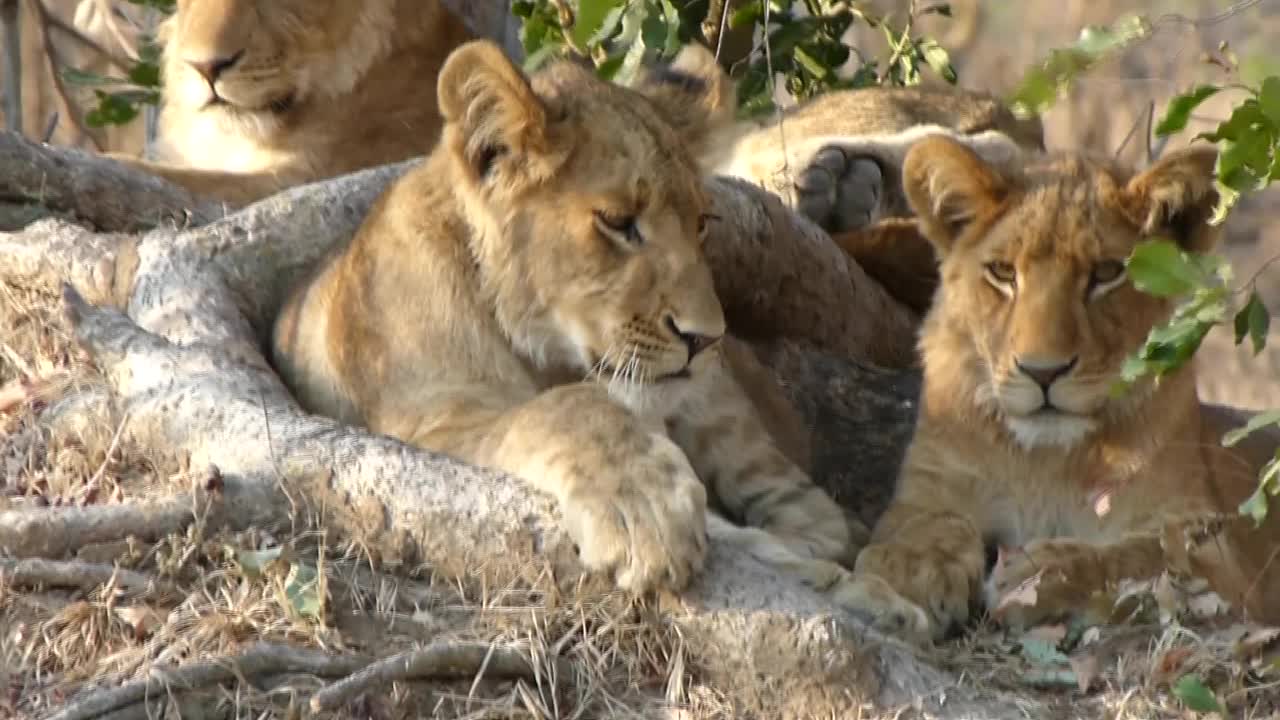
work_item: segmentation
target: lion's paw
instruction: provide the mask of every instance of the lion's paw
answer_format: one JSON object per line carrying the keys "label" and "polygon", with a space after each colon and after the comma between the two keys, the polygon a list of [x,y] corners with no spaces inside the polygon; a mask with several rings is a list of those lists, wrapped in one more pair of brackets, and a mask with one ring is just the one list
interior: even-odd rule
{"label": "lion's paw", "polygon": [[876,220],[880,211],[885,179],[879,164],[869,157],[851,154],[837,145],[827,145],[818,150],[796,178],[794,190],[797,210],[829,232],[836,232],[864,228]]}
{"label": "lion's paw", "polygon": [[[567,531],[577,544],[582,562],[589,570],[611,574],[619,588],[637,593],[658,588],[680,590],[701,570],[707,549],[706,516],[706,491],[681,450],[665,436],[654,435],[652,451],[610,467],[587,470],[600,482],[592,482],[590,478],[568,494],[563,509]],[[617,478],[603,480],[608,474],[622,474]]]}
{"label": "lion's paw", "polygon": [[884,634],[894,636],[917,645],[928,645],[935,636],[929,614],[922,608],[895,591],[886,581],[875,575],[849,573],[845,579],[829,591],[830,598],[854,617]]}

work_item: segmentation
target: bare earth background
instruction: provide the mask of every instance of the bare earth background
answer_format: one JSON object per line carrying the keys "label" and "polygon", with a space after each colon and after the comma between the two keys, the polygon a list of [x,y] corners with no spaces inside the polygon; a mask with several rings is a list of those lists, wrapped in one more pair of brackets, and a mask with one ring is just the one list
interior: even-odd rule
{"label": "bare earth background", "polygon": [[[360,698],[344,717],[730,717],[751,706],[751,688],[725,688],[706,683],[688,660],[683,638],[652,618],[652,609],[615,597],[549,597],[541,591],[537,567],[521,587],[483,588],[433,578],[431,568],[399,568],[397,576],[371,570],[359,539],[334,537],[302,509],[290,523],[236,533],[206,532],[199,523],[156,541],[84,547],[75,559],[88,563],[112,563],[163,580],[163,587],[125,591],[123,579],[52,585],[20,581],[0,557],[0,717],[46,717],[92,678],[111,683],[144,676],[150,668],[216,657],[259,640],[329,650],[388,653],[438,639],[506,641],[544,658],[563,650],[585,669],[567,695],[524,679],[399,684]],[[122,420],[105,401],[103,379],[75,348],[55,297],[0,283],[0,510],[82,506],[169,495],[188,486],[198,471],[170,458],[149,457],[116,436]],[[934,651],[934,661],[970,685],[992,687],[1043,705],[1049,717],[1180,718],[1188,711],[1169,691],[1176,678],[1194,671],[1232,703],[1231,717],[1278,717],[1276,674],[1258,685],[1262,647],[1258,630],[1220,621],[1211,603],[1163,586],[1157,589],[1162,612],[1186,611],[1206,624],[1193,633],[1164,617],[1102,634],[1071,658],[1072,681],[1038,675],[1044,664],[987,626]],[[1167,19],[1156,37],[1091,73],[1045,116],[1049,146],[1107,149],[1138,163],[1145,157],[1144,122],[1152,102],[1158,118],[1170,96],[1200,80],[1221,80],[1220,71],[1201,62],[1200,54],[1226,40],[1240,57],[1245,81],[1280,72],[1280,0],[1270,0],[1219,22],[1194,24]],[[1127,12],[1209,19],[1228,4],[1203,0],[1037,0],[984,2],[970,33],[962,31],[979,0],[953,2],[956,21],[926,21],[952,52],[963,85],[1006,94],[1033,60],[1074,40],[1083,24],[1110,22]],[[38,29],[27,11],[22,31],[24,134],[40,139],[58,113],[51,142],[90,149],[140,151],[144,124],[104,131],[81,128],[56,92]],[[1213,377],[1204,387],[1212,399],[1245,407],[1280,407],[1280,350],[1255,360],[1232,347],[1226,332],[1212,333],[1200,364]],[[172,700],[169,717],[295,717],[316,680],[280,675],[255,683]],[[1280,251],[1280,191],[1246,200],[1230,220],[1228,254],[1243,279]],[[51,37],[57,55],[83,69],[110,73],[109,64],[55,31]],[[1232,97],[1217,97],[1201,106],[1192,129],[1169,142],[1173,148],[1225,116]],[[490,28],[505,10],[504,4],[461,1],[468,14]],[[1280,310],[1279,265],[1258,279],[1270,308]],[[67,22],[95,0],[47,0],[52,13]],[[329,593],[289,593],[299,574],[315,571]],[[307,617],[308,604],[325,596],[328,622]],[[908,707],[869,709],[866,717],[896,717]],[[879,35],[860,32],[858,42],[879,52]],[[100,27],[94,38],[113,53],[120,49]],[[74,102],[86,103],[87,91],[69,88]]]}

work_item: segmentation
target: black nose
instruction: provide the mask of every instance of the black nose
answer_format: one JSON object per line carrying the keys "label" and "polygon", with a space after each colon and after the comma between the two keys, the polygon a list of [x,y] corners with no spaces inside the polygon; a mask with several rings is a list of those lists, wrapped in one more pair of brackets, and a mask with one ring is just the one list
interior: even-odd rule
{"label": "black nose", "polygon": [[682,331],[674,318],[667,316],[666,323],[669,329],[686,345],[688,352],[688,357],[690,361],[697,355],[705,350],[719,340],[719,336],[710,336]]}
{"label": "black nose", "polygon": [[1023,360],[1017,360],[1015,363],[1020,372],[1034,380],[1046,393],[1054,381],[1072,370],[1077,363],[1078,357],[1074,357],[1069,362],[1063,362]]}
{"label": "black nose", "polygon": [[243,55],[243,50],[229,57],[220,58],[206,61],[200,61],[186,60],[187,64],[197,71],[210,85],[214,84],[223,72],[234,65]]}

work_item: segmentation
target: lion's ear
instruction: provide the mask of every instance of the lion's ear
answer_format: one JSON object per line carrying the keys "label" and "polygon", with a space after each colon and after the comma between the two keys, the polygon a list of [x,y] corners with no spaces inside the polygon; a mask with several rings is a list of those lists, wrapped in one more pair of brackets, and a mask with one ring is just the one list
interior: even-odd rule
{"label": "lion's ear", "polygon": [[465,164],[479,177],[487,175],[498,160],[507,155],[520,157],[522,170],[537,174],[538,159],[549,154],[550,145],[547,130],[547,108],[534,92],[528,80],[495,43],[485,40],[477,40],[462,45],[451,53],[440,72],[437,83],[438,104],[445,123],[445,141],[460,153]]}
{"label": "lion's ear", "polygon": [[999,208],[1008,192],[1008,185],[998,171],[962,143],[942,135],[931,135],[916,142],[908,151],[903,162],[903,188],[912,209],[919,218],[922,231],[939,252],[944,255],[979,219],[989,216]]}
{"label": "lion's ear", "polygon": [[1222,237],[1221,227],[1209,225],[1219,196],[1214,183],[1217,149],[1208,145],[1195,145],[1169,154],[1130,180],[1121,192],[1122,202],[1126,211],[1144,235],[1166,235],[1188,251],[1200,253],[1212,250]]}
{"label": "lion's ear", "polygon": [[736,106],[736,90],[734,84],[710,50],[697,43],[685,45],[670,65],[647,68],[631,86],[652,100],[697,155],[701,155],[716,142],[717,133],[731,126],[734,122]]}

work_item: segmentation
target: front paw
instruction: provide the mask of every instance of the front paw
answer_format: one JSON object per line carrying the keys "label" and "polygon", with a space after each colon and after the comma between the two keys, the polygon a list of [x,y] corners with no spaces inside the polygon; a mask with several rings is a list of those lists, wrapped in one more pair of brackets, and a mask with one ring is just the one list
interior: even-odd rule
{"label": "front paw", "polygon": [[1006,627],[1023,629],[1058,619],[1084,608],[1101,570],[1097,549],[1089,545],[1069,540],[1036,540],[1020,548],[1001,548],[998,557],[984,588],[986,606],[991,617]]}
{"label": "front paw", "polygon": [[797,210],[829,232],[836,232],[861,229],[872,224],[879,215],[885,180],[879,164],[871,158],[852,154],[836,145],[827,145],[818,150],[796,178],[794,189]]}
{"label": "front paw", "polygon": [[828,593],[832,600],[854,617],[884,634],[893,636],[916,645],[925,646],[941,635],[925,610],[897,592],[883,579],[876,575],[847,573]]}
{"label": "front paw", "polygon": [[621,589],[639,593],[655,588],[682,589],[702,568],[707,548],[706,517],[706,492],[681,449],[664,436],[654,434],[650,452],[612,466],[584,470],[588,477],[567,494],[563,509],[568,533],[579,546],[580,556],[588,570],[609,573]]}
{"label": "front paw", "polygon": [[857,559],[856,576],[876,576],[899,595],[924,611],[928,617],[930,634],[934,640],[941,640],[953,627],[965,624],[970,617],[971,601],[978,598],[980,564],[977,568],[971,568],[955,556],[898,544],[873,544],[864,549]]}

